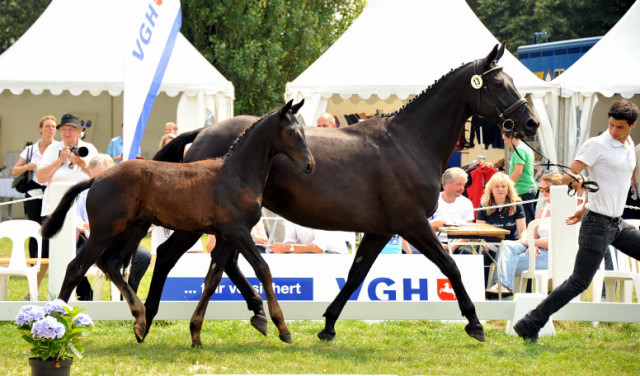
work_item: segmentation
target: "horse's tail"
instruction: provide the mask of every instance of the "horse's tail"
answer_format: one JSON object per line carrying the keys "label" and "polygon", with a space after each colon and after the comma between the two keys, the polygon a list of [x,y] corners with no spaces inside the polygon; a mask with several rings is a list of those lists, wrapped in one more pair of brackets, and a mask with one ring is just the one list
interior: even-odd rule
{"label": "horse's tail", "polygon": [[59,232],[63,225],[66,215],[78,194],[91,187],[95,179],[92,179],[80,182],[69,188],[62,198],[58,206],[44,222],[41,227],[41,234],[43,238],[51,238]]}
{"label": "horse's tail", "polygon": [[206,129],[204,127],[191,131],[182,133],[166,145],[161,149],[154,155],[153,160],[157,161],[178,162],[182,161],[184,153],[184,149],[187,144],[192,143],[202,130]]}

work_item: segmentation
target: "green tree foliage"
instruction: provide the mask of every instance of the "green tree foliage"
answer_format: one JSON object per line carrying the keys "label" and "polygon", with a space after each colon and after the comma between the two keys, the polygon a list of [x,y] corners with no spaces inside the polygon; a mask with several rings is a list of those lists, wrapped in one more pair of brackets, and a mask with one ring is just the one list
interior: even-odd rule
{"label": "green tree foliage", "polygon": [[348,27],[363,9],[365,0],[219,0],[214,2],[207,0],[182,0],[183,24],[181,31],[210,62],[228,79],[233,82],[236,94],[235,114],[263,114],[282,103],[286,82],[293,80],[324,52]]}
{"label": "green tree foliage", "polygon": [[51,0],[31,0],[27,1],[21,0],[0,0],[0,54],[12,45],[35,21],[45,9]]}
{"label": "green tree foliage", "polygon": [[634,0],[467,0],[470,6],[485,25],[499,40],[508,42],[509,50],[514,51],[521,45],[531,44],[533,32],[546,32],[550,41],[599,36],[606,34],[633,4]]}

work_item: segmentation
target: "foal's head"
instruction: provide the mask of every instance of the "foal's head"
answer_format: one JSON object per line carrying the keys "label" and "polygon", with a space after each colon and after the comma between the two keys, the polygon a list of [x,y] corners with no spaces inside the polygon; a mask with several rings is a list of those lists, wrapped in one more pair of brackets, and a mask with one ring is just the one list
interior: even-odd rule
{"label": "foal's head", "polygon": [[500,125],[503,129],[515,131],[524,136],[530,136],[536,133],[539,123],[537,117],[528,106],[526,100],[521,97],[516,88],[511,77],[496,64],[503,55],[505,50],[505,43],[495,46],[488,56],[470,64],[469,69],[473,70],[470,84],[472,89],[467,100],[474,112]]}
{"label": "foal's head", "polygon": [[294,116],[304,103],[304,99],[297,104],[293,105],[293,100],[291,100],[280,109],[275,111],[264,120],[280,124],[277,128],[278,135],[274,137],[272,142],[275,150],[284,154],[294,162],[298,170],[307,174],[312,173],[315,166],[315,160],[307,146],[303,127]]}

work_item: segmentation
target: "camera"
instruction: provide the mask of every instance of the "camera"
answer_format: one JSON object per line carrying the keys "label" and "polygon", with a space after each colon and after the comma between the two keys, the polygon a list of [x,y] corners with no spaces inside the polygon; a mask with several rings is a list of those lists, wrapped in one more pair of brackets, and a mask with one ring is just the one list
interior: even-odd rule
{"label": "camera", "polygon": [[80,157],[84,157],[88,155],[88,148],[86,147],[81,147],[83,146],[79,147],[72,147],[69,149],[71,153],[73,153]]}

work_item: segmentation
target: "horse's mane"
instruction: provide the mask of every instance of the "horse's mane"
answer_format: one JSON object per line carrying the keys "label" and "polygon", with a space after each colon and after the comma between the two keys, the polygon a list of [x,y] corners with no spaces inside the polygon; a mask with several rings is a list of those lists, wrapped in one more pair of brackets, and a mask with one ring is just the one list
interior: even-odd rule
{"label": "horse's mane", "polygon": [[239,136],[235,139],[224,156],[224,158],[228,158],[233,152],[236,147],[247,135],[251,133],[255,126],[263,120],[274,113],[275,112],[279,110],[280,109],[276,109],[271,111],[257,120],[250,126]]}
{"label": "horse's mane", "polygon": [[448,77],[470,63],[463,63],[461,66],[455,69],[452,69],[447,73],[437,80],[431,85],[430,85],[416,96],[414,97],[408,102],[399,109],[392,113],[388,114],[382,114],[381,117],[386,118],[395,116],[401,113],[416,102],[429,94],[433,90],[442,83],[442,81]]}

